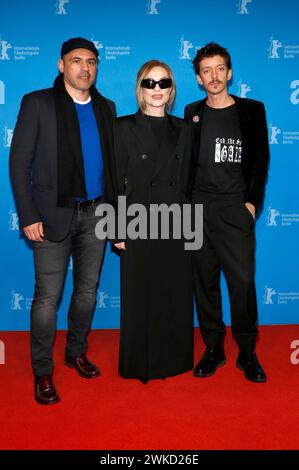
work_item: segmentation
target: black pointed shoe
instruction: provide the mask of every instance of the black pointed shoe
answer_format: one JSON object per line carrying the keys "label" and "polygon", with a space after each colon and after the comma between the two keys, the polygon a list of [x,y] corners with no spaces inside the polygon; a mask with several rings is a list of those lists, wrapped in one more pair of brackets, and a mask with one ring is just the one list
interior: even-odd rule
{"label": "black pointed shoe", "polygon": [[267,378],[265,373],[254,352],[248,352],[240,350],[239,354],[236,361],[236,366],[244,372],[244,376],[249,380],[256,383],[261,383],[266,382]]}
{"label": "black pointed shoe", "polygon": [[193,373],[195,377],[203,378],[208,377],[215,374],[217,368],[225,364],[226,363],[226,359],[224,351],[223,344],[222,343],[216,346],[207,347],[201,359],[196,366]]}

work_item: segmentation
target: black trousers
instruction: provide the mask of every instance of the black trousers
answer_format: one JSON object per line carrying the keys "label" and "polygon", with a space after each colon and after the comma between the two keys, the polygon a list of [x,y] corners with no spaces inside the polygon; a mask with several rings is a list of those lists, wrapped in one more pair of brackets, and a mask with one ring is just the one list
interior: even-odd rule
{"label": "black trousers", "polygon": [[255,242],[254,219],[244,204],[242,195],[221,195],[206,193],[196,193],[193,198],[193,202],[203,204],[204,233],[203,240],[203,245],[200,250],[193,252],[193,266],[194,286],[198,318],[204,341],[207,346],[215,346],[223,341],[225,334],[225,325],[222,318],[222,311],[220,281],[220,271],[223,270],[227,282],[230,301],[232,334],[240,347],[249,351],[254,349],[257,332],[257,307],[254,274]]}
{"label": "black trousers", "polygon": [[61,297],[70,256],[71,254],[73,261],[73,291],[68,314],[68,327],[66,351],[70,356],[78,356],[87,351],[87,334],[89,330],[96,302],[96,296],[101,266],[104,254],[105,240],[97,240],[95,233],[95,226],[99,218],[95,216],[96,205],[74,211],[71,228],[67,238],[59,242],[54,242],[47,240],[41,242],[33,242],[35,274],[35,289],[31,312],[31,356],[33,371],[36,376],[52,374],[54,366],[52,352],[56,329],[56,323],[57,307]]}

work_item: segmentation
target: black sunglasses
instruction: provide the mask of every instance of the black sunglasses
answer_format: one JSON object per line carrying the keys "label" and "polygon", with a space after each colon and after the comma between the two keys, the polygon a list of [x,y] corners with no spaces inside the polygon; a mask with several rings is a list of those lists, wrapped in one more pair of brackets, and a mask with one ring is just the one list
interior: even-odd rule
{"label": "black sunglasses", "polygon": [[152,79],[143,79],[140,86],[144,88],[150,89],[154,89],[158,83],[160,89],[164,89],[172,87],[172,79],[170,78],[163,78],[162,80],[156,81]]}

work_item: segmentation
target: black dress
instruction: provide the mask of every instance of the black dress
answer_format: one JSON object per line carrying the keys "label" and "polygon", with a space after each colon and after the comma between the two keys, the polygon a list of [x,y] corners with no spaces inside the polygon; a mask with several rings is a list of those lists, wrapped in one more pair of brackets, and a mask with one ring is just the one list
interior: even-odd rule
{"label": "black dress", "polygon": [[[128,378],[145,378],[150,379],[171,376],[193,369],[193,317],[191,251],[184,251],[184,240],[144,239],[133,240],[126,238],[126,251],[121,251],[121,310],[119,372],[121,376]],[[190,127],[182,120],[168,115],[164,118],[156,118],[138,114],[118,118],[116,124],[116,158],[118,177],[119,194],[127,195],[127,206],[133,203],[143,203],[148,209],[151,203],[159,204],[188,203],[190,194],[190,181],[192,170],[192,141]]]}

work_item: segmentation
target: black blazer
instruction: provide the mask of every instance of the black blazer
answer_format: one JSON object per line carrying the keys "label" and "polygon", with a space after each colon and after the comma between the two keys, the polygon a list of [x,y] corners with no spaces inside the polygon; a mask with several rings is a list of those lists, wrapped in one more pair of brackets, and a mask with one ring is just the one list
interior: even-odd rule
{"label": "black blazer", "polygon": [[[247,186],[244,202],[250,202],[255,206],[257,214],[261,209],[264,197],[265,187],[268,173],[269,159],[269,153],[268,134],[265,110],[263,103],[255,100],[245,98],[241,98],[231,95],[235,101],[239,118],[242,141],[242,156],[241,167]],[[201,119],[205,103],[207,98],[194,102],[185,107],[185,119],[193,122],[195,131],[196,139],[195,143],[197,157],[199,152],[200,137]]]}
{"label": "black blazer", "polygon": [[147,203],[163,202],[167,203],[178,202],[189,202],[191,194],[191,179],[193,171],[193,128],[181,119],[167,114],[166,118],[168,122],[166,128],[166,134],[158,153],[154,144],[155,139],[146,119],[139,110],[136,114],[121,117],[115,120],[115,148],[118,184],[118,194],[126,194],[128,203],[137,201]]}
{"label": "black blazer", "polygon": [[[69,231],[73,212],[73,208],[57,207],[57,136],[56,113],[52,88],[29,93],[23,97],[12,141],[10,156],[10,174],[21,228],[42,221],[44,225],[45,238],[54,241],[64,240]],[[113,115],[115,115],[115,107],[114,103],[100,95],[101,103],[100,109],[94,109],[101,140],[104,164],[104,172],[105,190],[104,199],[111,202],[114,198],[115,165],[113,147]]]}

